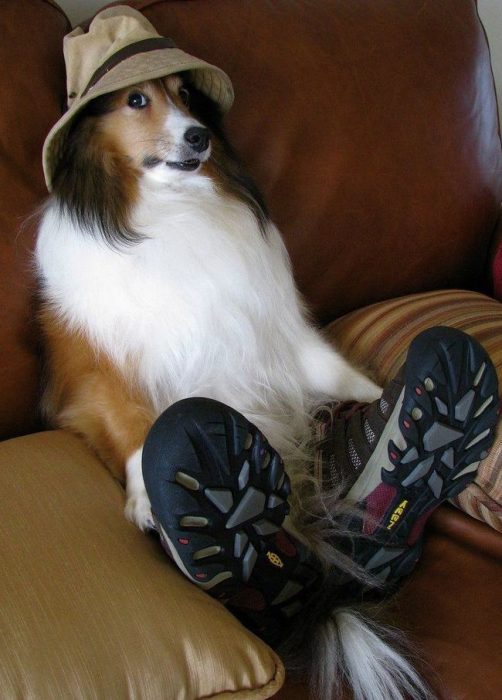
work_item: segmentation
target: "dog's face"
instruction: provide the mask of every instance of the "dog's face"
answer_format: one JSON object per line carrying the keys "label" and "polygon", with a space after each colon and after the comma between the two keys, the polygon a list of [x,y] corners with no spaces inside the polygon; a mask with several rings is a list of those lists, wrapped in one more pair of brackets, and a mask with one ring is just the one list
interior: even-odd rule
{"label": "dog's face", "polygon": [[208,160],[211,154],[211,131],[190,113],[190,90],[179,76],[174,75],[160,80],[149,81],[114,93],[101,122],[102,135],[125,157],[132,166],[148,178],[167,184],[180,179],[185,174],[193,174],[198,172],[202,164]]}
{"label": "dog's face", "polygon": [[198,196],[202,191],[234,198],[249,206],[264,233],[267,219],[266,207],[257,188],[242,169],[225,139],[221,124],[221,113],[216,103],[190,83],[188,74],[180,74],[135,85],[94,99],[78,115],[67,134],[64,148],[54,174],[54,194],[61,208],[86,231],[103,236],[112,245],[140,241],[142,236],[131,226],[131,215],[144,193],[142,183],[153,184],[157,195],[168,198],[174,193]]}

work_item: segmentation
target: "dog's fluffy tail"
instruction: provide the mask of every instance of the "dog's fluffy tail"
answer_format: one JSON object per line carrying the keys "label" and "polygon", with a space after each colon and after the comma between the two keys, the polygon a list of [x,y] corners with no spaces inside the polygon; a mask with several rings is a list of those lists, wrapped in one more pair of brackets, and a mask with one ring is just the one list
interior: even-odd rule
{"label": "dog's fluffy tail", "polygon": [[306,672],[310,680],[311,697],[321,700],[331,700],[341,692],[341,685],[349,686],[355,700],[433,700],[434,696],[409,659],[412,654],[411,648],[403,634],[376,622],[360,610],[348,607],[335,607],[330,614],[316,624],[312,609],[304,611],[311,621],[307,628],[301,631],[301,643],[292,636],[281,650],[289,671],[304,676]]}
{"label": "dog's fluffy tail", "polygon": [[343,608],[334,611],[321,627],[314,643],[316,652],[317,662],[312,664],[310,672],[313,696],[319,698],[333,698],[341,679],[345,679],[351,689],[356,700],[423,700],[432,698],[431,693],[402,651],[397,649],[403,642],[398,633],[392,633],[387,629],[370,621],[352,610]]}
{"label": "dog's fluffy tail", "polygon": [[[342,683],[350,688],[355,700],[433,700],[435,696],[415,668],[411,659],[418,660],[418,655],[404,633],[376,621],[385,613],[385,602],[377,606],[356,603],[353,595],[342,582],[358,581],[361,588],[372,588],[377,591],[383,585],[335,545],[337,538],[347,539],[355,535],[344,528],[343,521],[329,515],[332,511],[346,512],[357,518],[357,510],[337,497],[337,493],[331,493],[326,499],[312,498],[309,503],[320,515],[304,528],[305,541],[310,544],[327,569],[319,591],[308,602],[301,616],[301,621],[294,625],[280,651],[290,672],[310,678],[311,696],[319,700],[330,700],[338,696]],[[336,501],[336,509],[331,509],[331,501]]]}
{"label": "dog's fluffy tail", "polygon": [[359,583],[361,589],[382,590],[382,582],[368,572],[347,554],[348,547],[342,548],[338,545],[362,536],[357,529],[346,524],[355,522],[363,515],[360,507],[347,501],[343,496],[347,486],[341,481],[325,493],[321,492],[318,481],[304,464],[312,464],[316,441],[306,440],[298,451],[299,456],[289,473],[292,483],[292,518],[285,526],[299,539],[312,549],[325,568],[325,575],[319,590],[308,602],[296,622],[292,621],[292,627],[279,650],[289,672],[302,678],[309,676],[312,698],[319,700],[331,700],[339,695],[342,684],[349,687],[355,700],[434,700],[435,696],[414,667],[420,656],[403,633],[379,622],[385,611],[385,602],[376,606],[356,603],[352,589],[343,584],[351,580]]}

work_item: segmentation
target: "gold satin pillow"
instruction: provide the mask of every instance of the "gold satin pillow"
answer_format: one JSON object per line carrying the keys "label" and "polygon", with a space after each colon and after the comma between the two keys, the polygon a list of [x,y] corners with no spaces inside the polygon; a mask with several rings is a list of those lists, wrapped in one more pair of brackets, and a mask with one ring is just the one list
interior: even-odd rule
{"label": "gold satin pillow", "polygon": [[80,440],[61,431],[41,433],[0,443],[0,697],[5,700],[23,697],[111,700],[130,698],[149,700],[189,700],[213,698],[263,699],[272,696],[282,686],[284,671],[280,658],[215,601],[184,579],[170,564],[156,540],[141,533],[123,518],[124,494],[119,485]]}

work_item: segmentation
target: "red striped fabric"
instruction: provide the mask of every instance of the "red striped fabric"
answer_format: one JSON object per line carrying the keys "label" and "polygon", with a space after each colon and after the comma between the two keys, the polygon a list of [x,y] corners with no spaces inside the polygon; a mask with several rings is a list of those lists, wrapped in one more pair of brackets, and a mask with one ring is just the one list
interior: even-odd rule
{"label": "red striped fabric", "polygon": [[[405,359],[409,344],[418,333],[432,326],[443,325],[458,328],[472,335],[481,343],[492,358],[502,387],[502,303],[479,293],[460,290],[445,290],[411,295],[375,304],[348,314],[332,323],[325,330],[327,337],[353,363],[368,370],[382,385],[395,375]],[[481,462],[475,482],[453,500],[455,505],[471,515],[502,532],[502,428],[499,422],[496,441],[488,457]]]}

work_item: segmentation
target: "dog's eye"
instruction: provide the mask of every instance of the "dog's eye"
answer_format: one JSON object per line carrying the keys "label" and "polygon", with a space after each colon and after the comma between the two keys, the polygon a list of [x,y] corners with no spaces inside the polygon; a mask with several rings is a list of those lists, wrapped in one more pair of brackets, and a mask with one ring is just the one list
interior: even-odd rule
{"label": "dog's eye", "polygon": [[188,89],[182,86],[179,90],[179,95],[182,101],[185,106],[189,106],[190,98],[190,94]]}
{"label": "dog's eye", "polygon": [[143,94],[139,92],[133,92],[128,97],[128,103],[127,101],[128,106],[134,109],[142,109],[148,105],[150,101],[148,97]]}

